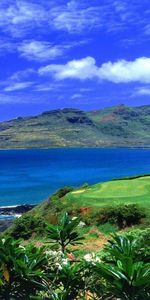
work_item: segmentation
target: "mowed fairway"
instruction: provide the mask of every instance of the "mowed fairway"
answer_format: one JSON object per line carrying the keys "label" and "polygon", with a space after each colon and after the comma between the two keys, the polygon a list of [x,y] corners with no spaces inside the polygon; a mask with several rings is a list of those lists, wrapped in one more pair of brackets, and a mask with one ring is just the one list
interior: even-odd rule
{"label": "mowed fairway", "polygon": [[116,180],[103,183],[96,184],[85,189],[80,189],[72,192],[66,195],[65,198],[71,204],[76,203],[77,206],[90,207],[90,206],[101,207],[118,205],[123,204],[138,204],[143,207],[145,207],[149,215],[150,213],[150,176],[144,176],[146,177],[141,177],[133,179]]}

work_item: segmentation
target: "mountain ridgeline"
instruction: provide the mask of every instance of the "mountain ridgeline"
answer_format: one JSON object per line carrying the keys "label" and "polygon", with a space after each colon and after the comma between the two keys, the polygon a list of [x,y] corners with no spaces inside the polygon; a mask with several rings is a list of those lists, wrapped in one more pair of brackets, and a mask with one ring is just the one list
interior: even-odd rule
{"label": "mountain ridgeline", "polygon": [[99,110],[95,110],[86,112],[78,109],[67,108],[48,111],[36,116],[13,119],[13,120],[2,122],[0,124],[0,149],[27,148],[40,148],[63,147],[114,147],[118,146],[123,147],[150,147],[150,105],[137,107],[128,107],[124,105],[118,105],[120,106],[111,107]]}

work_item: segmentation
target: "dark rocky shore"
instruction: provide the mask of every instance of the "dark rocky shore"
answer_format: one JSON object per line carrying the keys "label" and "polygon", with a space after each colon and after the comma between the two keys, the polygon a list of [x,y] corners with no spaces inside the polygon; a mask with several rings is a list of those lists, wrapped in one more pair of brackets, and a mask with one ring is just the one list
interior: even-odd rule
{"label": "dark rocky shore", "polygon": [[12,224],[14,220],[17,216],[21,216],[22,214],[27,212],[33,208],[35,207],[35,205],[31,205],[25,204],[26,205],[10,206],[6,206],[0,207],[0,232],[2,232],[12,225]]}
{"label": "dark rocky shore", "polygon": [[21,214],[27,212],[33,208],[34,207],[36,206],[34,205],[24,204],[26,205],[10,206],[6,206],[0,207],[0,215],[10,215]]}

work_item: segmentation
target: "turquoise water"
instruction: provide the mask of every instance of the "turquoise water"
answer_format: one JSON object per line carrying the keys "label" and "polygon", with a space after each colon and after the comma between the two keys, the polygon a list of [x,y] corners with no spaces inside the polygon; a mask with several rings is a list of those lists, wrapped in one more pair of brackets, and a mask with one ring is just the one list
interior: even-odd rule
{"label": "turquoise water", "polygon": [[46,199],[48,196],[59,188],[67,185],[78,186],[86,182],[90,184],[123,176],[147,173],[150,173],[150,150],[142,149],[51,149],[45,150],[4,150],[0,151],[0,206],[5,206],[23,204],[27,203],[34,204]]}

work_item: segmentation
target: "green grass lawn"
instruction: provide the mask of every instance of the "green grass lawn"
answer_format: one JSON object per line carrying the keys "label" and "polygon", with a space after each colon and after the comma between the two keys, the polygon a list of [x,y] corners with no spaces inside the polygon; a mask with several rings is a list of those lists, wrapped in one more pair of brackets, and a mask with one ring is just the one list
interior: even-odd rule
{"label": "green grass lawn", "polygon": [[65,200],[72,205],[75,202],[78,206],[89,207],[93,206],[96,207],[100,207],[113,206],[123,204],[138,204],[142,207],[146,208],[147,213],[150,215],[150,175],[145,177],[141,177],[133,179],[133,178],[121,180],[116,180],[103,183],[96,184],[85,189],[80,189],[69,193],[65,196]]}

